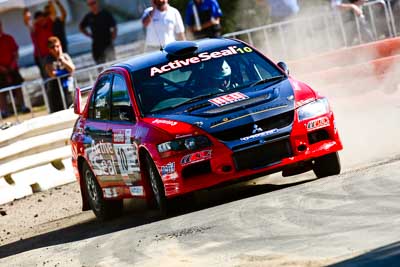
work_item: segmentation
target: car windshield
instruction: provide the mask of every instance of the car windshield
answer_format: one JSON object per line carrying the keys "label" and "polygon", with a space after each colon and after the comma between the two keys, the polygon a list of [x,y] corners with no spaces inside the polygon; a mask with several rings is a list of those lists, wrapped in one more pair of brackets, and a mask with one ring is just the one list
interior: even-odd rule
{"label": "car windshield", "polygon": [[189,58],[180,59],[176,59],[133,72],[132,74],[137,97],[141,110],[143,114],[157,113],[176,108],[185,105],[189,105],[198,101],[218,95],[240,91],[245,88],[251,87],[254,89],[258,85],[278,80],[283,77],[283,73],[276,67],[258,53],[248,46],[243,45],[241,46],[225,46],[195,55]]}

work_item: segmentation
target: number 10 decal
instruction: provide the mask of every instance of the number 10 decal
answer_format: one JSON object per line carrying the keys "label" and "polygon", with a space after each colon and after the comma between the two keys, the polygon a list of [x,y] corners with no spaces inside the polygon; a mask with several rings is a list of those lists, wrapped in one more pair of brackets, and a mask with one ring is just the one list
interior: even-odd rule
{"label": "number 10 decal", "polygon": [[138,162],[137,149],[135,145],[129,144],[114,144],[114,148],[115,154],[117,158],[118,163],[119,171],[122,176],[127,176],[136,172],[139,172],[139,166]]}

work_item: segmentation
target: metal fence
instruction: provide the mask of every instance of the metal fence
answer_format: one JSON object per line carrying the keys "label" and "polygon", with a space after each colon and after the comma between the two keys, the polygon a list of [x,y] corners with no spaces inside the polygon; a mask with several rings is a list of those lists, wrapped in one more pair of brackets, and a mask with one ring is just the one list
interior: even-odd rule
{"label": "metal fence", "polygon": [[[252,28],[230,33],[224,35],[224,37],[236,38],[241,39],[255,45],[266,52],[272,58],[278,60],[289,60],[342,48],[370,41],[374,41],[386,38],[397,36],[395,18],[390,1],[376,0],[367,2],[362,6],[366,18],[360,18],[349,12],[341,12],[338,10],[329,10],[322,12],[318,15],[295,19],[282,22]],[[371,40],[367,40],[362,34],[366,27],[370,32]]]}
{"label": "metal fence", "polygon": [[[268,54],[268,56],[275,60],[289,60],[329,51],[357,44],[363,42],[361,20],[357,17],[353,17],[350,25],[345,25],[349,23],[341,12],[330,11],[324,12],[318,15],[281,22],[248,29],[231,33],[225,34],[224,37],[231,37],[241,39],[255,45]],[[394,37],[398,35],[394,13],[390,4],[390,0],[376,0],[366,2],[363,7],[366,18],[368,20],[373,40],[378,40],[384,38]],[[45,105],[47,114],[49,111],[49,100],[46,93],[46,85],[50,80],[37,79],[33,81],[25,82],[21,85],[8,87],[0,89],[0,93],[5,93],[9,96],[12,108],[17,122],[19,121],[19,116],[13,91],[21,88],[23,93],[25,105],[31,109],[31,116],[34,117],[33,107],[38,103],[32,103],[32,92],[39,93],[40,102]],[[101,70],[113,64],[118,61],[115,61],[78,70],[73,73],[74,86],[85,87],[93,85],[94,81]],[[56,78],[62,99],[64,108],[67,109],[67,102],[62,91],[61,80],[66,76],[61,76]],[[4,121],[0,112],[0,122]],[[349,35],[349,31],[353,31],[353,35]]]}
{"label": "metal fence", "polygon": [[[22,90],[22,92],[25,104],[30,110],[31,117],[33,118],[36,115],[33,109],[32,96],[32,92],[40,92],[39,101],[36,98],[36,102],[43,103],[46,109],[46,113],[50,113],[50,108],[48,95],[46,91],[48,83],[54,80],[57,82],[58,88],[61,96],[64,109],[70,108],[67,105],[67,100],[64,94],[62,84],[62,79],[68,77],[72,77],[74,87],[85,87],[93,85],[98,75],[102,70],[119,61],[115,61],[109,62],[99,65],[89,67],[75,71],[72,75],[68,74],[45,80],[39,79],[23,83],[19,85],[2,88],[0,89],[0,93],[6,93],[10,100],[16,123],[20,121],[20,114],[18,113],[16,100],[13,92],[16,90]],[[0,113],[0,121],[4,122],[1,112]],[[72,95],[74,90],[70,90],[68,93]]]}

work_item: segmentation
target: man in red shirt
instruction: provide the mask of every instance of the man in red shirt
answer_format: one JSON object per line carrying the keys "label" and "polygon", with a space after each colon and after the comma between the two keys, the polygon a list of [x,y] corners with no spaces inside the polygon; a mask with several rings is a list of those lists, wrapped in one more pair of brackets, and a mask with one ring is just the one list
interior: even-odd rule
{"label": "man in red shirt", "polygon": [[[18,61],[18,46],[12,36],[4,33],[1,21],[0,22],[0,83],[0,88],[21,84],[24,81],[19,72]],[[7,96],[8,92],[3,92],[5,93],[0,93],[0,108],[3,118],[8,116],[10,112],[8,108],[6,96]],[[14,90],[14,95],[16,102],[17,107],[24,112],[28,111],[23,103],[23,99],[21,89]]]}
{"label": "man in red shirt", "polygon": [[44,68],[44,64],[45,60],[49,54],[49,51],[47,45],[47,41],[49,37],[53,36],[53,23],[52,19],[48,16],[46,16],[44,12],[40,11],[35,12],[34,17],[32,22],[31,19],[31,14],[28,9],[24,9],[24,23],[28,28],[30,32],[34,48],[34,57],[36,65],[39,67],[41,76],[42,78],[46,78],[46,76]]}

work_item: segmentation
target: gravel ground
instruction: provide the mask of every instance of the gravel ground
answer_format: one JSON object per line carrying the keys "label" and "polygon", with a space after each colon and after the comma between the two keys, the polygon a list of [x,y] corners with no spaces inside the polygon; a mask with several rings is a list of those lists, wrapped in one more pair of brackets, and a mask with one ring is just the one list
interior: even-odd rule
{"label": "gravel ground", "polygon": [[[65,222],[61,222],[62,219],[81,213],[81,201],[79,185],[75,182],[69,184],[53,188],[49,190],[31,195],[21,199],[10,202],[0,206],[0,246],[41,234],[58,228],[65,227]],[[91,212],[87,212],[87,215],[91,216]]]}

